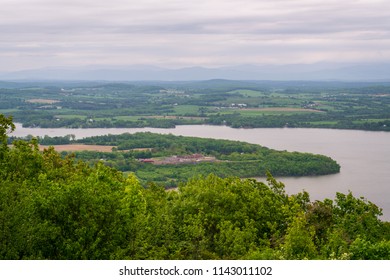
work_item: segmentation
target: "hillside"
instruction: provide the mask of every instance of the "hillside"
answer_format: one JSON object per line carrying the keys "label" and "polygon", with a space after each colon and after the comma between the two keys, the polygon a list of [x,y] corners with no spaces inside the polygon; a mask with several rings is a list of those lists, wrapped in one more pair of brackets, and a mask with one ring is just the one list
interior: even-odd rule
{"label": "hillside", "polygon": [[92,167],[71,157],[62,158],[52,147],[40,153],[36,139],[29,141],[15,141],[12,147],[7,146],[7,134],[14,129],[11,119],[0,116],[0,259],[73,259],[172,259],[176,260],[219,259],[390,259],[390,224],[380,220],[381,210],[374,204],[362,198],[356,198],[351,194],[336,193],[334,200],[328,199],[312,202],[307,192],[290,195],[285,194],[283,183],[276,181],[269,173],[267,184],[248,179],[243,180],[236,177],[220,178],[214,175],[192,179],[182,184],[177,191],[167,191],[153,183],[144,189],[134,175],[124,177],[122,173],[99,163]]}

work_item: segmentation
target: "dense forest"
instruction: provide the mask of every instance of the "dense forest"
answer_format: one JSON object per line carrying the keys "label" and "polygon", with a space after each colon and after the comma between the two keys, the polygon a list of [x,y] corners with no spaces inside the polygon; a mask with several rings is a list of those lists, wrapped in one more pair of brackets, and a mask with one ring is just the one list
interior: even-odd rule
{"label": "dense forest", "polygon": [[351,194],[336,193],[334,200],[328,199],[311,202],[308,193],[304,192],[294,195],[286,195],[283,183],[276,181],[269,173],[267,183],[233,177],[221,178],[215,175],[199,176],[182,183],[176,191],[169,191],[151,182],[144,188],[134,174],[126,175],[99,162],[92,166],[71,156],[64,158],[52,148],[39,152],[37,139],[14,141],[11,147],[7,144],[8,135],[14,128],[11,118],[0,115],[0,259],[7,259],[390,259],[390,223],[380,220],[381,210],[374,204],[362,198],[355,197]]}
{"label": "dense forest", "polygon": [[176,187],[179,182],[183,182],[197,175],[205,176],[212,173],[222,177],[235,176],[243,178],[256,177],[264,177],[267,171],[276,176],[300,176],[323,175],[338,173],[340,169],[339,164],[330,158],[322,155],[274,150],[258,145],[235,141],[208,139],[149,133],[139,133],[131,134],[127,133],[120,135],[110,135],[90,137],[77,140],[72,139],[71,135],[60,137],[51,137],[47,136],[38,138],[38,142],[45,145],[72,144],[79,143],[93,145],[104,145],[113,146],[112,152],[92,151],[62,152],[63,156],[74,153],[76,159],[85,161],[93,165],[99,161],[109,166],[124,172],[134,172],[144,185],[145,182],[161,183],[167,187]]}

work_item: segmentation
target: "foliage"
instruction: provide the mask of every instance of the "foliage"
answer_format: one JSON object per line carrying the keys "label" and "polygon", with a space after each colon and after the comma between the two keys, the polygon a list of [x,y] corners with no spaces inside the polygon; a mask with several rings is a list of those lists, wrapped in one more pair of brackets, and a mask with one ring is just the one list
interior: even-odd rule
{"label": "foliage", "polygon": [[[362,198],[355,198],[351,193],[345,194],[336,193],[336,199],[311,202],[308,193],[286,194],[283,183],[276,181],[269,173],[267,183],[233,177],[223,178],[213,175],[195,177],[180,185],[178,189],[168,191],[152,182],[145,189],[133,173],[124,178],[122,173],[101,163],[91,166],[70,156],[63,158],[52,147],[40,153],[36,139],[15,141],[10,149],[6,144],[2,146],[0,164],[0,259],[336,259],[390,259],[390,224],[379,219],[381,212],[378,207]],[[0,137],[6,141],[7,133],[12,126],[10,119],[0,115]]]}

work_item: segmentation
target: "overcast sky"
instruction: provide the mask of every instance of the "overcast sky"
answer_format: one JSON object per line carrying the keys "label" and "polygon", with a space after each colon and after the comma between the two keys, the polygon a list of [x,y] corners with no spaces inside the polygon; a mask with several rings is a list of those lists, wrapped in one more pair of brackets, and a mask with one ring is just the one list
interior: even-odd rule
{"label": "overcast sky", "polygon": [[175,68],[187,66],[201,66],[212,67],[248,64],[278,64],[332,62],[390,62],[390,0],[203,0],[12,0],[0,0],[0,72],[46,67],[102,65],[125,65],[144,64]]}

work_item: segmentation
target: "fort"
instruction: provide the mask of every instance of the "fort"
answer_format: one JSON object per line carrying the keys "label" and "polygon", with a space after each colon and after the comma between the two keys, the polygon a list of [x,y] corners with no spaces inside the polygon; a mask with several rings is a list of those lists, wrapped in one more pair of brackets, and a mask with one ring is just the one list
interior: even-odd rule
{"label": "fort", "polygon": [[177,164],[193,164],[201,162],[215,162],[217,158],[210,156],[205,156],[201,154],[192,154],[190,155],[179,155],[181,156],[176,155],[168,157],[160,158],[156,158],[140,159],[141,162],[154,164],[156,165]]}

